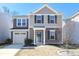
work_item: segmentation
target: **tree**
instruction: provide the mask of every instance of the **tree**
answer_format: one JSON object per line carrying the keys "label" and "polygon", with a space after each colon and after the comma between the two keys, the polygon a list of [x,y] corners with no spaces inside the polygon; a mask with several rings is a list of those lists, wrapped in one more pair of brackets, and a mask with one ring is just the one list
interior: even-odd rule
{"label": "tree", "polygon": [[9,13],[10,13],[10,11],[7,7],[3,6],[2,8],[4,12]]}
{"label": "tree", "polygon": [[18,15],[18,12],[14,10],[15,11],[12,11],[5,6],[2,7],[2,8],[4,12],[12,15],[13,16]]}

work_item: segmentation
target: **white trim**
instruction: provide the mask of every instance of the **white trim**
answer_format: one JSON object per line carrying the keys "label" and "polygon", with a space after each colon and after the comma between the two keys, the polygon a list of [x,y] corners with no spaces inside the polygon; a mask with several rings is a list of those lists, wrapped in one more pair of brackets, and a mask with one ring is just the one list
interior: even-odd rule
{"label": "white trim", "polygon": [[[27,19],[25,18],[16,18],[16,26],[19,27],[25,27],[29,24],[27,24]],[[22,19],[21,20],[21,26],[18,25],[18,19]],[[26,25],[22,25],[23,20],[22,22],[22,20],[25,19],[25,21]]]}
{"label": "white trim", "polygon": [[45,44],[45,28],[33,28],[34,32],[34,44],[36,44],[35,41],[35,30],[43,30],[44,36],[43,44]]}
{"label": "white trim", "polygon": [[35,29],[34,32],[34,46],[36,44],[35,41]]}
{"label": "white trim", "polygon": [[28,29],[12,29],[9,31],[28,31]]}
{"label": "white trim", "polygon": [[[55,20],[55,15],[49,15],[49,21],[50,21],[49,24],[52,24],[50,23],[55,24],[56,18]],[[54,19],[54,23],[51,22],[52,19],[50,17],[54,16],[52,17],[54,17],[53,21]]]}
{"label": "white trim", "polygon": [[21,27],[21,25],[18,25],[18,19],[19,21],[20,19],[22,24],[22,20],[21,19],[17,18],[16,21],[16,25],[17,27]]}
{"label": "white trim", "polygon": [[61,14],[28,14],[28,16],[33,15],[64,15],[60,13]]}
{"label": "white trim", "polygon": [[44,43],[43,43],[45,46],[45,30],[43,30],[44,36]]}
{"label": "white trim", "polygon": [[30,39],[30,16],[28,16],[28,27],[29,33],[28,34]]}
{"label": "white trim", "polygon": [[48,30],[51,31],[55,32],[55,30]]}
{"label": "white trim", "polygon": [[45,28],[32,28],[35,30],[45,30]]}
{"label": "white trim", "polygon": [[59,14],[57,11],[50,7],[46,4],[45,3],[42,7],[33,12],[33,14],[34,14],[40,10],[45,7],[49,8],[49,9],[57,14]]}
{"label": "white trim", "polygon": [[[36,23],[34,22],[35,24],[44,24],[42,22],[42,16],[44,15],[37,15],[36,14]],[[40,20],[41,22],[39,23],[37,23],[37,21]],[[40,16],[41,18],[41,19],[38,19],[37,18],[38,17]],[[35,14],[34,16],[34,21],[35,21]],[[44,20],[44,19],[43,18],[43,20]]]}

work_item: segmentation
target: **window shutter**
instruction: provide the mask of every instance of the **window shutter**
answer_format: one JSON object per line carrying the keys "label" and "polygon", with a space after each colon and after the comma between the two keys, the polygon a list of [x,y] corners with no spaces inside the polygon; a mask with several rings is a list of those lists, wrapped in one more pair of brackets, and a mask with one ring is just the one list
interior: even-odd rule
{"label": "window shutter", "polygon": [[49,15],[48,16],[48,24],[50,22]]}
{"label": "window shutter", "polygon": [[57,23],[57,15],[55,15],[55,23]]}
{"label": "window shutter", "polygon": [[55,31],[55,40],[57,40],[57,31]]}
{"label": "window shutter", "polygon": [[27,29],[29,24],[28,22],[28,18],[27,20]]}
{"label": "window shutter", "polygon": [[17,21],[16,19],[13,19],[13,26],[16,27]]}
{"label": "window shutter", "polygon": [[42,23],[44,23],[44,15],[42,15]]}
{"label": "window shutter", "polygon": [[34,18],[35,24],[36,22],[36,16],[35,14]]}
{"label": "window shutter", "polygon": [[50,31],[48,31],[48,39],[50,39]]}

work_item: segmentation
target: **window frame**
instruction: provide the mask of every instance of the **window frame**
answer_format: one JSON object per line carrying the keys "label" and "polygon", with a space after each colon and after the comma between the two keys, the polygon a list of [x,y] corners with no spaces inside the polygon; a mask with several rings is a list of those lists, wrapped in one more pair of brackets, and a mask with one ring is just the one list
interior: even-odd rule
{"label": "window frame", "polygon": [[[48,16],[48,23],[52,23],[55,24],[55,22],[56,20],[55,20],[55,15],[49,15]],[[52,18],[49,18],[53,16],[54,18],[54,19],[50,19]],[[54,22],[51,22],[51,20],[53,20]]]}
{"label": "window frame", "polygon": [[[50,34],[49,32],[49,40],[55,40],[55,34],[55,30],[49,30]],[[51,32],[53,32],[54,33],[53,37],[54,35],[54,39],[51,39]]]}
{"label": "window frame", "polygon": [[[44,22],[44,17],[43,19],[44,15],[38,15],[34,15],[35,19],[33,20],[35,20],[35,24],[41,24],[39,23],[43,24]],[[38,18],[40,16],[41,18],[42,19],[38,19],[42,22],[38,22],[37,16]]]}
{"label": "window frame", "polygon": [[[27,26],[27,20],[26,22],[27,19],[22,19],[22,24],[23,27]],[[24,21],[23,23],[23,20],[25,21],[25,25],[23,25]]]}
{"label": "window frame", "polygon": [[18,25],[19,21],[19,19],[22,20],[19,18],[17,19],[16,20],[16,25],[19,27],[21,27],[21,25]]}
{"label": "window frame", "polygon": [[[26,20],[28,19],[24,18],[17,18],[16,21],[17,28],[18,27],[26,27],[27,25],[27,21]],[[21,19],[21,25],[18,25],[19,21],[18,23],[18,20]],[[25,25],[23,25],[23,19],[25,20]]]}

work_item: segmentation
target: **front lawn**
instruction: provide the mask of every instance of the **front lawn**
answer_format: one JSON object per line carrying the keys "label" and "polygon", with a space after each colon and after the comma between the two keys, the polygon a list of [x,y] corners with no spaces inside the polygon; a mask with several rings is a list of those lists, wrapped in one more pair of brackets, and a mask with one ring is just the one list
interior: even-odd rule
{"label": "front lawn", "polygon": [[57,53],[57,51],[62,49],[59,48],[54,46],[46,45],[44,46],[38,46],[34,48],[29,49],[29,48],[22,49],[15,55],[18,56],[52,56],[55,55],[53,56],[58,55]]}

